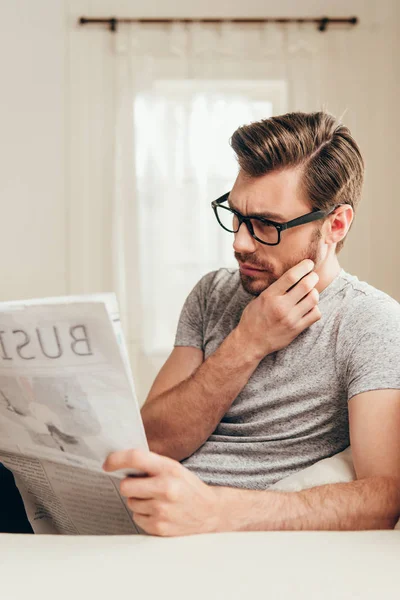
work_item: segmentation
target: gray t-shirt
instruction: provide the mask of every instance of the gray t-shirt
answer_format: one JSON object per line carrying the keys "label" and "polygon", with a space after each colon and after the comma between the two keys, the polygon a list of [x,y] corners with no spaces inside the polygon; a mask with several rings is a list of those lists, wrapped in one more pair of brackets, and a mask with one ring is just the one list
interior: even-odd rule
{"label": "gray t-shirt", "polygon": [[[400,389],[400,304],[383,292],[347,273],[343,270],[320,294],[319,307],[323,318],[304,331],[284,349],[270,354],[263,359],[208,440],[182,463],[207,483],[249,489],[265,489],[277,481],[345,449],[349,444],[348,402],[355,394],[378,389]],[[236,326],[246,305],[254,298],[242,288],[238,270],[220,269],[203,277],[188,296],[181,313],[174,346],[192,346],[203,350],[206,360]]]}

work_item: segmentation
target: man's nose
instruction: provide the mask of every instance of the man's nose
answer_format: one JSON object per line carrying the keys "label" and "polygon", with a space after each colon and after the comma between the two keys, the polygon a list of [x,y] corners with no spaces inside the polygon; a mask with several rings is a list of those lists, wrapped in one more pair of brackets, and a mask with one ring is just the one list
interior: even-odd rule
{"label": "man's nose", "polygon": [[245,223],[243,221],[240,226],[238,232],[234,233],[234,238],[233,247],[235,252],[242,253],[251,253],[256,251],[257,247],[257,242],[251,235]]}

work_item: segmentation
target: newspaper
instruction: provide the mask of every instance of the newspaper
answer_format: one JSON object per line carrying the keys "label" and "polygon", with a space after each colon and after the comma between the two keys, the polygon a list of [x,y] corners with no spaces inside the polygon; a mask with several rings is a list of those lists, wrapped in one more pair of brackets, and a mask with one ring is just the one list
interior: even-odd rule
{"label": "newspaper", "polygon": [[119,493],[119,482],[128,473],[120,472],[111,476],[102,471],[102,465],[109,452],[130,448],[148,448],[119,317],[115,294],[100,294],[80,297],[68,297],[5,303],[0,303],[0,461],[12,471],[23,500],[28,518],[35,533],[78,534],[94,535],[142,533],[134,523],[124,500]]}

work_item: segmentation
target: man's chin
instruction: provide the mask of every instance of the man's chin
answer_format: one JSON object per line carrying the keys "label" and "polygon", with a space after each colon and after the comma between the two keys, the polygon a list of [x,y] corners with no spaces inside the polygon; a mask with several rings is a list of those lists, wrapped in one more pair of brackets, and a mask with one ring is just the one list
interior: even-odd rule
{"label": "man's chin", "polygon": [[254,296],[258,296],[266,289],[276,280],[270,273],[264,272],[261,276],[256,276],[246,275],[240,272],[240,277],[242,285],[246,292]]}

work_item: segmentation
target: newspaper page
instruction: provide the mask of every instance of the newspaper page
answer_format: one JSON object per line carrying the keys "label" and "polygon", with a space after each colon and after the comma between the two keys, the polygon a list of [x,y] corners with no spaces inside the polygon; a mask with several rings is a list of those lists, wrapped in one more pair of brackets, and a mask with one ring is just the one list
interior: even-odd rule
{"label": "newspaper page", "polygon": [[35,533],[80,534],[92,535],[142,533],[133,521],[119,490],[119,482],[127,473],[108,475],[100,468],[111,451],[130,448],[148,448],[136,395],[114,293],[93,296],[58,298],[22,302],[0,303],[0,461],[12,471],[23,500],[28,518]]}

